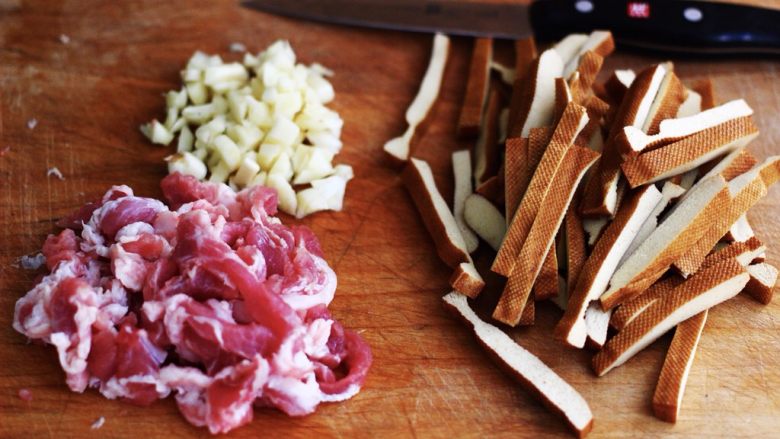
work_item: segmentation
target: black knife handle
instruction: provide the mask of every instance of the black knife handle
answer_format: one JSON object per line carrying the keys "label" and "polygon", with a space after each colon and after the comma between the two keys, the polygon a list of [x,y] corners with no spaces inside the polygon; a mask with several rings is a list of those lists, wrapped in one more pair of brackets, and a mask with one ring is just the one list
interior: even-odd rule
{"label": "black knife handle", "polygon": [[672,50],[693,53],[765,53],[780,54],[780,10],[733,4],[702,1],[671,0],[639,1],[617,0],[538,0],[532,4],[530,13],[535,35],[540,39],[558,39],[572,32],[588,32],[595,29],[610,29],[619,43],[654,49]]}

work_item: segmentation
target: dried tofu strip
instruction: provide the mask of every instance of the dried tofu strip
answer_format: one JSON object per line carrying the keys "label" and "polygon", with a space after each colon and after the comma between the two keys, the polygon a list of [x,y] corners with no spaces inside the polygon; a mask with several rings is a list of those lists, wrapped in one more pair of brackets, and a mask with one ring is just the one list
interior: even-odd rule
{"label": "dried tofu strip", "polygon": [[504,163],[505,173],[505,213],[507,225],[510,223],[525,192],[529,177],[529,173],[526,166],[528,155],[529,138],[508,138],[505,145],[505,159]]}
{"label": "dried tofu strip", "polygon": [[504,191],[505,193],[503,172],[498,172],[500,173],[489,178],[482,184],[475,189],[475,193],[481,195],[489,200],[494,204],[503,206],[504,202]]}
{"label": "dried tofu strip", "polygon": [[558,293],[559,288],[558,281],[558,260],[556,246],[551,245],[543,262],[539,273],[533,287],[533,296],[535,301],[546,300],[555,297]]}
{"label": "dried tofu strip", "polygon": [[551,301],[553,303],[560,309],[565,312],[568,300],[568,293],[569,287],[565,278],[559,275],[559,291],[558,295],[552,298]]}
{"label": "dried tofu strip", "polygon": [[601,135],[601,127],[604,122],[604,118],[611,108],[608,103],[593,95],[588,97],[585,103],[587,113],[589,119],[588,123],[581,132],[578,140],[589,145],[594,150],[600,152],[603,148],[603,138]]}
{"label": "dried tofu strip", "polygon": [[608,102],[619,105],[623,100],[626,93],[635,79],[637,74],[632,70],[626,69],[624,70],[615,70],[610,76],[604,84],[604,88],[606,92],[606,96],[605,97]]}
{"label": "dried tofu strip", "polygon": [[670,182],[665,182],[661,191],[662,198],[650,214],[639,230],[618,264],[618,266],[624,262],[658,226],[658,219],[661,213],[668,207],[672,200],[679,198],[686,191],[682,187]]}
{"label": "dried tofu strip", "polygon": [[724,237],[732,225],[753,206],[765,196],[768,190],[767,186],[776,182],[780,177],[780,155],[769,158],[750,171],[733,179],[728,184],[731,200],[726,211],[720,213],[713,224],[691,248],[674,263],[675,268],[684,276],[689,276],[698,270],[705,258],[719,240]]}
{"label": "dried tofu strip", "polygon": [[516,326],[529,326],[534,325],[535,321],[535,301],[533,296],[529,295],[528,299],[522,311],[522,314]]}
{"label": "dried tofu strip", "polygon": [[480,237],[484,240],[495,250],[499,248],[506,232],[506,220],[496,206],[484,197],[478,194],[472,194],[465,200],[464,217],[466,224]]}
{"label": "dried tofu strip", "polygon": [[[577,33],[573,34],[569,34],[557,43],[555,44],[554,48],[559,55],[563,62],[564,66],[568,65],[570,63],[576,63],[580,49],[581,49],[590,37],[586,34],[582,34]],[[564,76],[562,74],[558,76]]]}
{"label": "dried tofu strip", "polygon": [[448,265],[453,268],[457,267],[463,262],[471,261],[470,257],[456,221],[447,204],[437,189],[431,169],[427,162],[413,157],[402,173],[402,179],[420,213],[424,223],[434,241],[440,258]]}
{"label": "dried tofu strip", "polygon": [[587,122],[587,116],[584,108],[572,102],[567,108],[553,134],[549,144],[544,153],[530,181],[516,214],[511,223],[504,241],[491,268],[497,273],[508,276],[515,259],[521,248],[542,205],[543,200],[553,182],[553,177],[578,134]]}
{"label": "dried tofu strip", "polygon": [[756,165],[758,161],[747,149],[742,148],[733,151],[724,157],[713,160],[699,168],[700,171],[703,175],[702,180],[714,175],[721,174],[726,181],[730,181],[734,178],[748,171]]}
{"label": "dried tofu strip", "polygon": [[475,147],[474,173],[475,185],[478,186],[485,182],[489,177],[496,175],[501,160],[498,142],[498,119],[500,111],[500,97],[497,89],[494,88],[490,90],[487,104],[485,109],[484,122],[481,128]]}
{"label": "dried tofu strip", "polygon": [[655,282],[669,267],[676,260],[705,233],[719,213],[727,208],[729,201],[728,191],[725,180],[719,176],[715,176],[691,189],[686,197],[677,204],[675,209],[617,270],[610,281],[610,287],[601,297],[602,308],[608,309],[627,301],[639,294]]}
{"label": "dried tofu strip", "polygon": [[652,404],[654,414],[658,419],[672,423],[676,422],[680,410],[685,387],[699,341],[707,319],[708,312],[706,310],[678,324],[674,336],[667,352],[666,356],[654,394]]}
{"label": "dried tofu strip", "polygon": [[706,79],[698,80],[691,85],[691,89],[701,97],[701,111],[707,110],[715,107],[717,100],[715,95],[712,81],[708,78]]}
{"label": "dried tofu strip", "polygon": [[645,184],[653,183],[691,170],[719,156],[745,146],[758,135],[758,129],[750,116],[730,120],[711,128],[706,129],[675,142],[631,158],[624,162],[621,166],[623,172],[632,188]]}
{"label": "dried tofu strip", "polygon": [[421,83],[420,88],[415,98],[405,113],[405,117],[408,127],[402,136],[389,140],[384,146],[384,151],[393,159],[400,162],[406,162],[410,156],[411,142],[417,126],[426,118],[439,93],[449,51],[450,41],[447,36],[438,33],[434,36],[432,53],[428,67]]}
{"label": "dried tofu strip", "polygon": [[660,280],[654,284],[643,293],[618,307],[612,315],[610,325],[617,330],[621,330],[638,315],[655,301],[659,298],[673,290],[682,283],[684,279],[675,275]]}
{"label": "dried tofu strip", "polygon": [[584,317],[591,302],[597,300],[604,292],[621,259],[643,225],[663,197],[660,191],[655,186],[651,185],[638,190],[627,199],[599,240],[584,265],[574,290],[569,299],[566,312],[555,328],[555,336],[573,347],[583,348],[588,333]]}
{"label": "dried tofu strip", "polygon": [[472,172],[470,154],[468,150],[455,151],[452,155],[452,160],[454,179],[454,190],[453,213],[455,219],[457,223],[468,252],[473,253],[478,247],[478,238],[474,233],[466,224],[464,217],[464,209],[466,198],[472,194]]}
{"label": "dried tofu strip", "polygon": [[644,133],[655,134],[659,132],[659,128],[662,121],[675,117],[679,108],[687,96],[687,92],[681,81],[670,68],[663,80],[655,97],[648,116],[642,128]]}
{"label": "dried tofu strip", "polygon": [[760,264],[751,265],[746,268],[751,278],[745,288],[745,292],[761,304],[767,304],[771,302],[774,288],[777,282],[778,274],[778,269],[771,265],[766,263],[758,263]]}
{"label": "dried tofu strip", "polygon": [[532,394],[541,400],[546,407],[564,418],[568,424],[579,437],[585,437],[592,427],[593,415],[586,401],[578,392],[538,358],[520,346],[505,333],[498,328],[481,320],[469,306],[465,297],[450,293],[443,298],[446,307],[462,320],[469,325],[479,342],[493,360]]}
{"label": "dried tofu strip", "polygon": [[726,259],[734,259],[743,266],[747,266],[752,263],[759,261],[768,248],[757,238],[753,237],[744,242],[736,242],[714,251],[707,256],[701,266],[700,270],[706,269]]}
{"label": "dried tofu strip", "polygon": [[490,79],[490,69],[493,56],[493,43],[492,38],[476,38],[474,41],[464,99],[458,123],[457,134],[462,137],[478,135],[480,128],[483,124],[483,110],[487,101]]}
{"label": "dried tofu strip", "polygon": [[615,139],[625,126],[643,126],[649,115],[655,97],[667,73],[667,69],[659,64],[644,70],[638,75],[627,92],[616,114],[604,148],[604,153],[595,171],[586,185],[585,194],[581,208],[582,213],[587,216],[614,215],[619,201],[618,192],[618,185],[620,178],[620,167],[622,160],[616,145]]}
{"label": "dried tofu strip", "polygon": [[669,293],[658,299],[627,325],[605,344],[601,351],[594,356],[592,366],[598,376],[602,376],[614,368],[623,364],[629,359],[678,324],[704,311],[737,295],[747,284],[749,276],[744,267],[734,260],[726,260],[696,274]]}
{"label": "dried tofu strip", "polygon": [[624,127],[622,133],[617,139],[619,150],[624,156],[634,154],[646,150],[651,150],[659,146],[671,143],[707,129],[712,128],[737,118],[750,116],[754,113],[752,109],[743,99],[731,101],[722,105],[696,114],[691,116],[673,119],[669,118],[660,122],[657,133],[651,135],[636,127],[632,126]]}
{"label": "dried tofu strip", "polygon": [[516,103],[516,118],[511,122],[510,137],[527,137],[531,128],[550,125],[552,121],[555,93],[555,78],[561,77],[563,66],[561,58],[554,49],[549,49],[544,52],[532,63],[526,76],[523,81],[522,89]]}
{"label": "dried tofu strip", "polygon": [[[550,248],[579,183],[587,170],[598,157],[598,153],[586,148],[575,145],[569,148],[560,166],[551,180],[553,186],[545,195],[540,208],[520,251],[514,258],[507,284],[493,314],[494,318],[512,326],[516,325],[523,307],[527,300],[545,257]],[[518,214],[513,224],[517,221]]]}
{"label": "dried tofu strip", "polygon": [[555,78],[555,93],[553,117],[552,119],[557,125],[557,122],[562,116],[565,109],[569,103],[573,101],[571,90],[568,84],[564,78]]}
{"label": "dried tofu strip", "polygon": [[580,58],[580,62],[578,68],[568,78],[568,82],[571,88],[574,101],[582,104],[587,98],[593,94],[592,86],[596,78],[602,67],[604,61],[603,57],[593,52],[588,51]]}
{"label": "dried tofu strip", "polygon": [[[509,108],[508,121],[510,127],[516,125],[519,110],[522,105],[523,100],[526,99],[525,93],[528,89],[524,86],[530,79],[533,74],[529,74],[532,65],[537,57],[537,51],[535,41],[532,37],[515,41],[515,78],[513,85]],[[510,136],[511,137],[521,137],[519,136]]]}
{"label": "dried tofu strip", "polygon": [[586,345],[592,349],[600,349],[605,344],[608,334],[609,324],[613,310],[603,310],[598,301],[592,301],[588,306],[585,313],[584,318],[587,334],[587,338]]}
{"label": "dried tofu strip", "polygon": [[478,272],[473,262],[463,262],[456,267],[449,280],[450,286],[456,291],[468,297],[477,297],[485,285],[484,281]]}
{"label": "dried tofu strip", "polygon": [[739,218],[729,229],[728,233],[724,236],[724,240],[731,242],[744,242],[753,237],[755,237],[755,234],[747,218],[746,214],[742,214]]}
{"label": "dried tofu strip", "polygon": [[589,247],[593,247],[596,243],[610,222],[610,218],[584,218],[582,221],[584,230],[588,236],[587,242]]}
{"label": "dried tofu strip", "polygon": [[[614,51],[615,45],[611,32],[602,30],[592,31],[578,48],[575,55],[571,56],[567,54],[561,53],[562,58],[566,63],[564,68],[563,77],[568,78],[574,72],[581,69],[584,62],[584,58],[588,56],[587,54],[591,53],[602,58],[606,57]],[[557,44],[556,50],[563,51]],[[581,38],[575,35],[574,39],[581,40]]]}
{"label": "dried tofu strip", "polygon": [[567,263],[566,264],[567,302],[571,292],[575,287],[583,266],[587,257],[587,253],[585,233],[582,223],[582,219],[577,212],[576,201],[574,201],[567,212],[564,222],[564,237]]}

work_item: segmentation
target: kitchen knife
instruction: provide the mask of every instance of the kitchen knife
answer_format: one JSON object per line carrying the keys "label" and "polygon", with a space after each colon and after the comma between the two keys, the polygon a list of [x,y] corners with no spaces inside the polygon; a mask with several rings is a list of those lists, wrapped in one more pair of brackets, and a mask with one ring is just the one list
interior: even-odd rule
{"label": "kitchen knife", "polygon": [[533,35],[540,40],[556,39],[573,32],[586,32],[596,29],[610,29],[619,43],[647,48],[696,53],[765,53],[780,54],[780,10],[718,2],[682,0],[650,0],[640,1],[618,0],[538,0],[530,4],[512,3],[484,3],[453,1],[389,0],[242,0],[244,6],[280,15],[328,23],[420,32],[441,32],[449,34],[517,39]]}

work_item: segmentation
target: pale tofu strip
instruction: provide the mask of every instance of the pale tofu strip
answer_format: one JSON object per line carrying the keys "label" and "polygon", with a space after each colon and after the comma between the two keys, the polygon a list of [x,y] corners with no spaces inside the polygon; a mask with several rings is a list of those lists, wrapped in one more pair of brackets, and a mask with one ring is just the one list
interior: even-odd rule
{"label": "pale tofu strip", "polygon": [[727,208],[729,201],[728,189],[722,177],[716,176],[692,188],[688,196],[680,202],[672,213],[637,249],[615,272],[611,279],[609,288],[600,298],[603,308],[609,309],[634,297],[650,286],[668,269],[671,264],[698,240],[719,214]]}
{"label": "pale tofu strip", "polygon": [[689,373],[691,369],[699,341],[707,319],[708,312],[706,310],[678,324],[673,338],[668,350],[656,387],[652,402],[654,415],[659,419],[668,422],[675,423],[679,414]]}
{"label": "pale tofu strip", "polygon": [[610,325],[617,330],[621,330],[646,308],[663,295],[672,291],[685,280],[677,275],[672,275],[657,282],[639,295],[619,306],[611,316]]}
{"label": "pale tofu strip", "polygon": [[577,284],[570,297],[566,312],[555,328],[555,336],[570,345],[579,348],[583,348],[588,334],[585,319],[586,311],[591,302],[597,300],[606,289],[618,263],[641,228],[663,197],[655,186],[649,185],[631,195],[622,205],[615,218],[604,232],[586,261],[577,280]]}
{"label": "pale tofu strip", "polygon": [[725,241],[738,242],[744,242],[755,236],[754,232],[747,218],[746,214],[742,214],[739,218],[729,229],[728,233],[724,237]]}
{"label": "pale tofu strip", "polygon": [[751,116],[753,112],[752,108],[742,99],[738,99],[699,113],[685,117],[673,119],[666,119],[660,122],[659,132],[653,135],[645,134],[645,131],[634,126],[627,126],[623,128],[623,135],[618,138],[621,150],[625,154],[629,152],[637,153],[670,143],[737,118]]}
{"label": "pale tofu strip", "polygon": [[587,332],[587,343],[591,348],[600,349],[605,344],[608,334],[609,324],[613,310],[603,310],[598,301],[592,301],[588,306],[584,316],[584,319]]}
{"label": "pale tofu strip", "polygon": [[584,108],[573,103],[568,106],[557,127],[530,181],[516,214],[513,219],[507,232],[507,236],[501,246],[491,268],[494,272],[508,276],[516,258],[529,232],[539,210],[543,206],[542,202],[553,182],[553,178],[560,165],[564,161],[564,157],[588,119]]}
{"label": "pale tofu strip", "polygon": [[561,58],[555,49],[548,49],[539,56],[531,65],[522,86],[524,91],[516,104],[516,116],[510,128],[510,137],[528,137],[531,128],[551,125],[553,115],[555,94],[555,78],[562,76],[563,64]]}
{"label": "pale tofu strip", "polygon": [[466,150],[457,151],[452,154],[452,160],[454,179],[454,191],[453,214],[462,235],[468,253],[473,253],[477,248],[479,243],[477,237],[474,233],[466,224],[464,217],[464,209],[466,198],[473,193],[471,175],[471,167],[470,152]]}
{"label": "pale tofu strip", "polygon": [[766,305],[771,302],[773,295],[773,291],[778,279],[778,269],[767,263],[761,263],[748,266],[747,270],[750,275],[750,280],[745,288],[745,292],[759,302]]}
{"label": "pale tofu strip", "polygon": [[642,185],[656,182],[692,170],[711,160],[745,146],[758,136],[758,130],[751,117],[747,116],[729,120],[723,123],[701,131],[672,143],[631,158],[624,162],[621,167],[626,178],[632,188]]}
{"label": "pale tofu strip", "polygon": [[658,299],[607,342],[602,349],[593,358],[592,366],[598,376],[602,376],[614,368],[621,365],[677,325],[693,316],[735,296],[744,288],[750,277],[743,266],[731,258],[698,273],[669,293]]}
{"label": "pale tofu strip", "polygon": [[710,252],[717,242],[725,236],[731,226],[737,222],[741,216],[762,199],[768,193],[768,186],[780,179],[780,156],[774,156],[769,158],[752,170],[733,179],[728,183],[728,187],[731,199],[727,210],[719,214],[716,221],[712,225],[693,246],[674,263],[675,268],[684,276],[688,276],[696,272],[705,258]]}
{"label": "pale tofu strip", "polygon": [[585,399],[571,386],[538,358],[520,346],[505,333],[498,328],[481,320],[470,307],[465,297],[458,294],[451,293],[443,297],[444,305],[471,328],[479,343],[495,361],[527,390],[541,401],[543,405],[562,417],[579,437],[583,437],[592,429],[593,415]]}
{"label": "pale tofu strip", "polygon": [[474,136],[478,134],[480,128],[483,124],[483,112],[487,99],[490,80],[490,71],[493,54],[493,38],[475,38],[473,47],[463,103],[458,121],[457,132],[459,136]]}
{"label": "pale tofu strip", "polygon": [[611,219],[602,217],[602,218],[583,218],[583,228],[587,235],[587,242],[589,247],[594,246],[600,237],[605,228],[607,227]]}
{"label": "pale tofu strip", "polygon": [[498,209],[489,200],[478,194],[471,194],[466,199],[464,203],[464,217],[466,224],[484,240],[495,250],[499,248],[506,233],[506,220]]}
{"label": "pale tofu strip", "polygon": [[670,182],[665,182],[661,191],[662,198],[650,214],[645,222],[641,227],[618,264],[620,266],[658,226],[658,219],[660,215],[673,200],[683,195],[685,191],[682,187]]}
{"label": "pale tofu strip", "polygon": [[520,251],[514,259],[509,278],[493,315],[495,319],[512,326],[516,325],[543,263],[576,190],[587,169],[597,160],[599,154],[589,149],[575,145],[569,148],[560,166],[550,181],[554,187],[549,190],[540,204],[540,208]]}
{"label": "pale tofu strip", "polygon": [[405,117],[408,127],[402,136],[389,140],[384,146],[384,150],[393,158],[404,163],[408,159],[410,152],[410,144],[416,128],[427,116],[439,93],[449,51],[450,41],[446,35],[438,33],[434,36],[432,52],[428,67],[421,83],[418,93],[406,112]]}

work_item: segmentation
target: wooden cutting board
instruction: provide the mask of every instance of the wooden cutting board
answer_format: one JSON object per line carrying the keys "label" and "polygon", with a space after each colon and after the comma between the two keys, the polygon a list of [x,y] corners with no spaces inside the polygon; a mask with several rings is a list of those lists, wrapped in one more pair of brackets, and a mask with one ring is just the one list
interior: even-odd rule
{"label": "wooden cutting board", "polygon": [[[431,36],[316,25],[243,10],[235,2],[85,1],[43,2],[0,0],[0,150],[9,149],[0,159],[0,437],[205,437],[207,433],[184,422],[171,398],[143,408],[101,398],[95,390],[75,395],[66,388],[53,348],[30,344],[11,328],[13,306],[40,274],[17,267],[19,256],[38,252],[46,235],[56,231],[56,220],[116,184],[128,184],[143,196],[160,196],[158,184],[166,171],[161,159],[170,151],[150,144],[140,135],[138,124],[163,115],[162,92],[179,85],[178,71],[196,48],[232,59],[228,45],[240,41],[255,52],[279,38],[289,39],[302,62],[319,62],[335,70],[336,108],[345,120],[343,151],[336,160],[353,165],[357,177],[350,183],[343,213],[320,213],[302,221],[316,232],[340,281],[332,311],[346,326],[359,330],[373,348],[374,364],[363,392],[345,403],[322,405],[314,415],[294,420],[274,410],[256,410],[254,423],[230,434],[234,437],[277,436],[422,436],[429,437],[566,435],[566,426],[498,370],[484,355],[469,332],[443,311],[439,300],[447,291],[448,270],[439,260],[396,171],[384,162],[380,146],[404,129],[403,116],[427,64]],[[575,386],[589,402],[596,418],[593,437],[625,435],[774,436],[780,428],[780,305],[761,306],[742,295],[712,311],[692,370],[678,425],[665,424],[651,417],[650,400],[669,339],[668,335],[622,367],[597,380],[589,369],[591,353],[566,349],[549,336],[560,313],[551,306],[540,305],[536,326],[512,331],[512,335]],[[777,60],[695,60],[674,58],[679,73],[685,80],[712,77],[720,100],[744,97],[755,110],[762,136],[749,147],[759,157],[779,153],[780,65]],[[471,146],[453,137],[464,85],[470,40],[455,39],[440,99],[416,154],[432,163],[441,191],[451,195],[450,152]],[[776,188],[748,215],[759,237],[769,245],[768,262],[780,265],[780,189]],[[607,68],[640,67],[662,58],[619,52],[607,61]],[[31,389],[34,400],[25,403],[17,395],[21,388]],[[107,421],[99,432],[90,432],[90,425],[101,416]],[[45,176],[49,167],[60,168],[65,180]],[[70,44],[60,43],[59,35],[68,35]],[[38,122],[33,130],[26,123],[33,118]]]}

